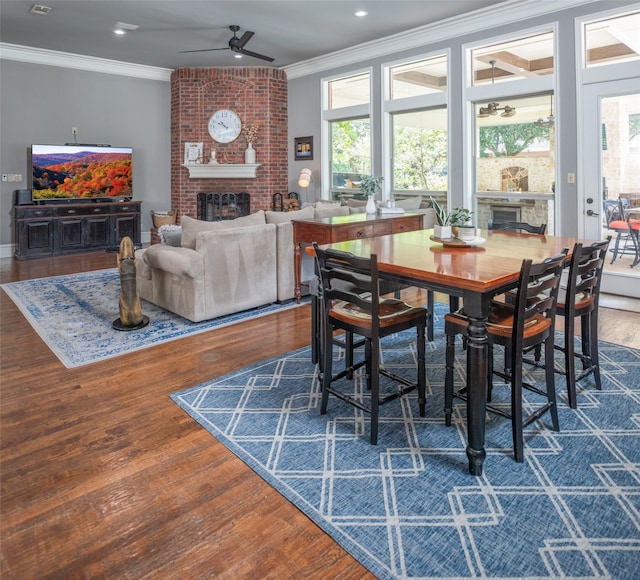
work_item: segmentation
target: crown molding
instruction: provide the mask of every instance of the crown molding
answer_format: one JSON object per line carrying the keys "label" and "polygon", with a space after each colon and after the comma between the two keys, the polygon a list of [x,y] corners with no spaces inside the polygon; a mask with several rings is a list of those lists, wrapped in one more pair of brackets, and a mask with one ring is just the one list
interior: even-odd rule
{"label": "crown molding", "polygon": [[425,46],[432,43],[488,29],[534,17],[570,9],[576,6],[600,2],[604,0],[541,0],[507,0],[506,2],[447,19],[353,47],[290,65],[282,68],[287,74],[289,80],[332,69],[398,53],[398,46],[401,46],[403,51]]}
{"label": "crown molding", "polygon": [[25,46],[7,43],[0,43],[0,59],[10,60],[96,72],[108,74],[134,77],[144,79],[170,82],[171,69],[160,68],[100,58]]}

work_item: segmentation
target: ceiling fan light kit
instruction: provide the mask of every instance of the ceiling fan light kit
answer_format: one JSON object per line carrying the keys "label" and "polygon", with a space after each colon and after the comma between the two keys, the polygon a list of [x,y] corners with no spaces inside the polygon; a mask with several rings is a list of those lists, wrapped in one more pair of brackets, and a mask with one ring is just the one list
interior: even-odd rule
{"label": "ceiling fan light kit", "polygon": [[250,39],[254,36],[254,32],[250,31],[245,31],[241,37],[237,37],[237,33],[241,28],[237,25],[231,25],[229,28],[233,34],[232,38],[228,42],[228,46],[223,48],[214,48],[197,50],[181,51],[181,53],[185,53],[204,52],[222,50],[229,50],[235,53],[234,55],[236,58],[240,58],[244,55],[249,56],[270,62],[274,62],[274,59],[265,55],[250,51],[244,48]]}
{"label": "ceiling fan light kit", "polygon": [[553,127],[555,123],[555,118],[553,112],[553,95],[550,95],[550,113],[546,120],[539,118],[536,122],[535,120],[535,125],[545,127]]}
{"label": "ceiling fan light kit", "polygon": [[[477,116],[479,118],[484,118],[497,115],[500,110],[502,112],[500,117],[507,118],[515,116],[516,112],[516,108],[508,105],[499,108],[499,103],[495,102],[489,102],[486,107],[480,107]],[[493,85],[495,81],[495,68],[496,60],[490,60],[489,63],[491,66],[491,84]]]}

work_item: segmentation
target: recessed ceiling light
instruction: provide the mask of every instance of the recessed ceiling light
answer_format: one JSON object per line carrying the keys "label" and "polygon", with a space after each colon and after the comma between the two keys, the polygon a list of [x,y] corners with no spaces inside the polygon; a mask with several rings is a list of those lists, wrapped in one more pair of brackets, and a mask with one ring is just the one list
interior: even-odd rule
{"label": "recessed ceiling light", "polygon": [[47,15],[52,9],[53,8],[47,6],[34,4],[30,9],[30,13],[34,14]]}
{"label": "recessed ceiling light", "polygon": [[234,58],[239,59],[241,59],[243,55],[241,54],[234,54]]}
{"label": "recessed ceiling light", "polygon": [[120,35],[124,35],[128,31],[136,31],[140,26],[121,22],[117,22],[114,26],[113,33]]}
{"label": "recessed ceiling light", "polygon": [[363,17],[368,15],[368,12],[364,10],[359,10],[355,12],[354,15],[358,17]]}

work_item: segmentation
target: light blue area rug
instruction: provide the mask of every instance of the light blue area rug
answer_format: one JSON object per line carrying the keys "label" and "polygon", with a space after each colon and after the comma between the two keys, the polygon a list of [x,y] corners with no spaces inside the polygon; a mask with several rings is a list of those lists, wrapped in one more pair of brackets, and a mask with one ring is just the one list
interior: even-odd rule
{"label": "light blue area rug", "polygon": [[119,298],[121,289],[119,271],[115,268],[77,274],[22,281],[2,285],[2,287],[43,340],[68,369],[104,360],[195,334],[204,332],[251,318],[268,314],[287,308],[297,307],[297,303],[274,304],[198,323],[194,323],[142,299],[142,312],[149,317],[151,323],[142,329],[134,331],[119,331],[112,328],[113,321],[119,318]]}
{"label": "light blue area rug", "polygon": [[[565,382],[558,378],[560,433],[553,432],[542,421],[528,427],[524,464],[512,460],[510,422],[494,415],[488,416],[484,475],[477,478],[467,473],[465,403],[457,401],[452,428],[443,425],[444,342],[442,333],[427,347],[428,403],[426,418],[419,418],[415,395],[383,405],[378,446],[369,445],[368,415],[332,397],[327,415],[319,415],[319,383],[307,347],[172,395],[174,401],[379,578],[500,578],[519,579],[564,578],[629,580],[640,578],[640,350],[601,343],[603,390],[598,392],[589,378],[579,388],[577,411],[567,407]],[[385,341],[384,363],[398,373],[412,375],[415,356],[414,331],[409,331]],[[507,399],[507,386],[494,387],[494,402]],[[464,377],[464,358],[457,359],[457,383]],[[363,379],[359,375],[351,387],[356,393],[363,394]]]}

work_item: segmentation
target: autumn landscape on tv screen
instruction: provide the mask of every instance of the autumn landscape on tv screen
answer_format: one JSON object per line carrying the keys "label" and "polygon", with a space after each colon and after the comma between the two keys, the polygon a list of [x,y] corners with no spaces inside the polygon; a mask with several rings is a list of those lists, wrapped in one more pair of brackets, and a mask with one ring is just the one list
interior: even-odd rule
{"label": "autumn landscape on tv screen", "polygon": [[132,152],[130,148],[39,146],[33,145],[32,150],[32,166],[33,170],[32,197],[37,200],[57,199],[102,198],[132,198]]}

